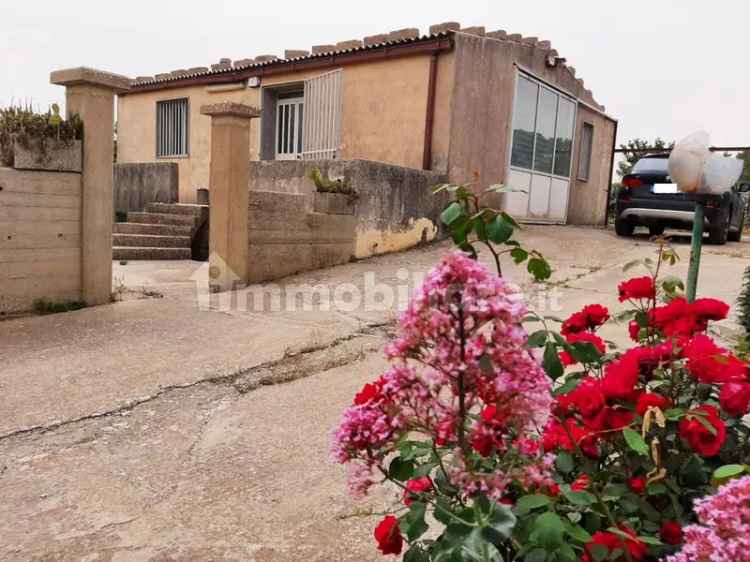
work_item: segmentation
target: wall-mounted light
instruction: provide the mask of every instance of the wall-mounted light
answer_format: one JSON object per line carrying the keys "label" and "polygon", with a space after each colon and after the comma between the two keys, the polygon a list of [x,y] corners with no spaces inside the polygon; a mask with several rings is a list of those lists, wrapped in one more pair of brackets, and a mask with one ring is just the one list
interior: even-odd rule
{"label": "wall-mounted light", "polygon": [[552,68],[556,67],[561,64],[563,64],[568,60],[564,57],[560,57],[552,54],[546,55],[545,62],[546,66]]}
{"label": "wall-mounted light", "polygon": [[250,88],[256,88],[260,87],[261,83],[261,80],[259,76],[253,76],[248,78],[247,83],[247,87]]}

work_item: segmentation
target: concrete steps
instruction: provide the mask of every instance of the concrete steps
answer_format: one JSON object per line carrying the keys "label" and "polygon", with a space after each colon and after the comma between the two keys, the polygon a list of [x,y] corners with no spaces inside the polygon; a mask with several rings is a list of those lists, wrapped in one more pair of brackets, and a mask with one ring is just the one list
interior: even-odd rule
{"label": "concrete steps", "polygon": [[128,212],[127,222],[114,224],[113,235],[113,260],[165,260],[192,259],[192,237],[201,222],[201,218],[206,210],[206,206],[183,204],[149,203],[143,212]]}
{"label": "concrete steps", "polygon": [[142,234],[166,236],[191,236],[192,226],[157,224],[127,223],[114,223],[114,234]]}
{"label": "concrete steps", "polygon": [[151,235],[149,234],[113,234],[113,246],[124,247],[157,247],[162,248],[166,247],[177,248],[190,248],[191,242],[190,236]]}
{"label": "concrete steps", "polygon": [[113,260],[187,260],[191,259],[191,248],[153,247],[123,247],[113,246]]}

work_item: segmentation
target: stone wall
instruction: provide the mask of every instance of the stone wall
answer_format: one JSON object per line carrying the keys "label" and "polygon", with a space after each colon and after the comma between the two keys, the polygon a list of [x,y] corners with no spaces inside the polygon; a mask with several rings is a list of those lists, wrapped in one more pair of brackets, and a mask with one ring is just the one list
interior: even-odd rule
{"label": "stone wall", "polygon": [[314,206],[314,199],[312,195],[254,190],[249,192],[248,243],[248,283],[255,283],[269,281],[304,271],[318,269],[348,262],[353,254],[355,223],[354,217],[343,210],[344,205],[325,203],[326,210],[333,211],[324,213],[311,211]]}
{"label": "stone wall", "polygon": [[178,203],[179,180],[178,175],[178,165],[173,162],[134,162],[132,163],[118,163],[114,165],[114,207],[117,214],[143,211],[148,203],[156,202],[165,203]]}
{"label": "stone wall", "polygon": [[353,256],[359,258],[401,250],[436,239],[439,235],[439,216],[446,203],[446,198],[432,195],[432,187],[446,181],[443,174],[364,160],[332,160],[328,161],[284,161],[250,162],[250,191],[273,191],[291,194],[307,194],[307,198],[298,200],[310,211],[315,187],[309,175],[313,167],[318,167],[324,175],[330,178],[343,178],[351,184],[355,192],[353,211],[356,220]]}
{"label": "stone wall", "polygon": [[2,167],[0,171],[0,315],[29,310],[37,298],[57,303],[81,300],[82,282],[81,218],[82,200],[81,174],[40,171],[25,171]]}

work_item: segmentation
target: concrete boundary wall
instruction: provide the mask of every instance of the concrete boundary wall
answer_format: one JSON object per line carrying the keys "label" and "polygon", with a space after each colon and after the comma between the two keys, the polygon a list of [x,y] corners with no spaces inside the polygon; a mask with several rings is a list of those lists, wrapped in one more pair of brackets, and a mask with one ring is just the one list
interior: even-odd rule
{"label": "concrete boundary wall", "polygon": [[143,211],[148,203],[177,203],[179,190],[178,167],[177,163],[171,162],[135,162],[131,163],[114,163],[114,176],[113,180],[114,198],[115,213],[139,212]]}
{"label": "concrete boundary wall", "polygon": [[81,258],[81,225],[82,193],[81,174],[15,170],[11,168],[0,168],[0,314],[25,311],[31,309],[36,298],[54,302],[80,301],[82,297]]}
{"label": "concrete boundary wall", "polygon": [[432,195],[432,187],[447,180],[443,174],[364,160],[330,160],[326,161],[284,161],[250,162],[250,191],[273,191],[292,194],[303,194],[309,196],[303,199],[307,210],[311,212],[315,187],[309,177],[310,171],[317,166],[329,179],[342,178],[352,185],[355,192],[353,200],[353,210],[355,226],[353,257],[360,258],[406,249],[422,243],[431,241],[441,236],[439,216],[446,203],[446,197]]}
{"label": "concrete boundary wall", "polygon": [[355,218],[350,214],[343,214],[340,207],[336,213],[322,213],[309,210],[313,204],[311,195],[255,190],[249,192],[248,242],[248,282],[253,283],[269,281],[304,271],[319,269],[345,263],[351,259],[354,250]]}

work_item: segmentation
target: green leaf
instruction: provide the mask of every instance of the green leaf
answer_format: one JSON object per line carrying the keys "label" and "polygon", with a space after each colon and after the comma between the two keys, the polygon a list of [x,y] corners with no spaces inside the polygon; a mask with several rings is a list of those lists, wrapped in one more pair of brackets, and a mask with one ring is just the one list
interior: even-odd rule
{"label": "green leaf", "polygon": [[573,458],[571,454],[565,451],[560,451],[557,456],[555,463],[558,470],[563,473],[568,474],[572,472],[575,468],[575,464]]}
{"label": "green leaf", "polygon": [[516,503],[515,510],[519,515],[523,515],[534,509],[547,506],[551,503],[551,498],[548,496],[540,494],[533,494],[531,495],[526,495],[519,498]]}
{"label": "green leaf", "polygon": [[587,364],[598,363],[602,356],[602,354],[591,342],[578,342],[573,344],[568,351],[575,360],[582,363]]}
{"label": "green leaf", "polygon": [[584,528],[579,525],[566,525],[566,531],[569,536],[578,541],[582,543],[587,543],[591,541],[592,537]]}
{"label": "green leaf", "polygon": [[640,535],[637,537],[640,542],[651,545],[658,546],[663,544],[660,540],[654,537],[642,535]]}
{"label": "green leaf", "polygon": [[730,465],[725,465],[718,468],[714,471],[713,476],[714,480],[723,480],[738,476],[746,472],[746,468],[744,465],[734,464],[728,464]]}
{"label": "green leaf", "polygon": [[404,553],[403,562],[430,562],[430,557],[428,553],[423,550],[418,546],[414,546]]}
{"label": "green leaf", "polygon": [[552,270],[548,262],[544,259],[540,257],[534,257],[529,260],[527,267],[528,272],[533,275],[534,279],[537,281],[542,281],[547,279],[552,275]]}
{"label": "green leaf", "polygon": [[565,529],[563,521],[556,513],[546,512],[537,517],[533,525],[533,529],[530,536],[533,541],[548,550],[554,550],[563,544]]}
{"label": "green leaf", "polygon": [[629,489],[626,485],[622,484],[609,484],[604,488],[603,493],[604,497],[618,498],[623,496],[629,493]]}
{"label": "green leaf", "polygon": [[547,550],[540,548],[536,548],[530,552],[523,558],[524,562],[544,562],[547,560],[548,554]]}
{"label": "green leaf", "polygon": [[481,529],[476,529],[468,536],[461,546],[462,560],[466,562],[503,562],[503,557],[493,542],[491,542]]}
{"label": "green leaf", "polygon": [[503,219],[511,224],[514,228],[518,229],[522,229],[521,225],[510,215],[506,212],[501,210],[500,214],[503,218]]}
{"label": "green leaf", "polygon": [[391,462],[389,469],[389,476],[394,479],[402,482],[408,480],[413,477],[414,467],[413,462],[404,460],[399,457],[395,457]]}
{"label": "green leaf", "polygon": [[426,504],[418,501],[412,501],[409,507],[409,512],[400,519],[399,526],[402,532],[406,534],[407,538],[411,542],[417,539],[428,530],[428,526],[425,520]]}
{"label": "green leaf", "polygon": [[505,243],[512,235],[514,230],[512,225],[497,214],[492,221],[487,224],[486,228],[487,236],[492,243],[500,244]]}
{"label": "green leaf", "polygon": [[554,380],[563,375],[564,369],[558,354],[556,345],[552,342],[548,342],[545,347],[543,357],[543,367],[548,376]]}
{"label": "green leaf", "polygon": [[522,248],[516,247],[510,253],[513,260],[516,264],[522,263],[524,261],[528,258],[528,252]]}
{"label": "green leaf", "polygon": [[589,492],[583,491],[567,492],[565,496],[571,504],[579,506],[586,506],[594,504],[597,501],[595,496]]}
{"label": "green leaf", "polygon": [[670,421],[675,421],[679,419],[685,415],[685,410],[681,408],[673,408],[665,411],[664,414],[666,419]]}
{"label": "green leaf", "polygon": [[463,207],[459,202],[453,202],[445,208],[441,214],[441,219],[443,223],[449,226],[459,219],[465,216],[465,211]]}
{"label": "green leaf", "polygon": [[547,340],[548,334],[547,330],[540,330],[533,333],[528,337],[527,342],[527,347],[532,348],[536,348],[544,346]]}
{"label": "green leaf", "polygon": [[623,436],[628,446],[634,451],[641,455],[648,456],[649,448],[645,441],[640,434],[630,428],[627,427],[622,430]]}

